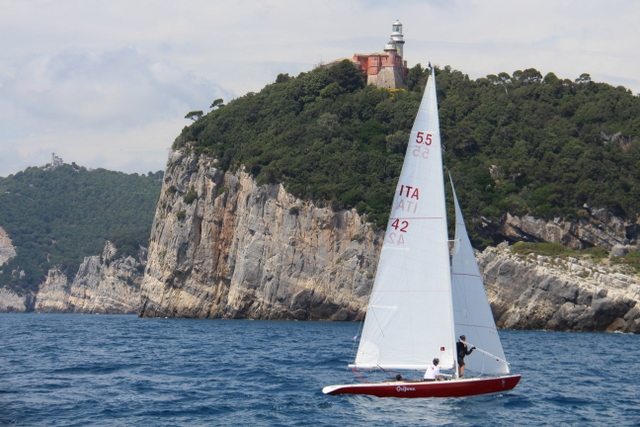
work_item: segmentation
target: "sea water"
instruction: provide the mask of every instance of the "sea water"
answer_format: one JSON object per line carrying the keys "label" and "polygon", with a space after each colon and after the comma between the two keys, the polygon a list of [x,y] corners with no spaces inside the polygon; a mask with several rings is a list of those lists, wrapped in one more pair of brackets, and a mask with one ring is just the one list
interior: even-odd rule
{"label": "sea water", "polygon": [[590,425],[640,426],[640,336],[620,334],[568,333],[529,331],[499,331],[513,372],[524,376],[516,389],[504,394],[451,399],[386,399],[364,396],[328,396],[321,393],[322,386],[353,381],[355,375],[345,367],[354,357],[359,325],[354,323],[165,319],[141,319],[134,316],[13,314],[0,314],[0,425],[21,426],[382,426],[530,426]]}

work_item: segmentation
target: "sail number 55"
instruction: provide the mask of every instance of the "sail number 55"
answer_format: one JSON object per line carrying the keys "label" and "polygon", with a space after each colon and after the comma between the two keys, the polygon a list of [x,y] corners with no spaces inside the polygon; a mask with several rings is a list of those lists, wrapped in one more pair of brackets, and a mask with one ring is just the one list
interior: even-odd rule
{"label": "sail number 55", "polygon": [[426,160],[429,156],[429,147],[432,143],[432,134],[426,134],[423,132],[417,132],[415,143],[419,144],[412,151],[412,155],[416,157],[420,157]]}
{"label": "sail number 55", "polygon": [[417,132],[416,139],[416,143],[421,144],[425,143],[424,144],[428,146],[432,145],[432,134],[426,134],[423,132]]}

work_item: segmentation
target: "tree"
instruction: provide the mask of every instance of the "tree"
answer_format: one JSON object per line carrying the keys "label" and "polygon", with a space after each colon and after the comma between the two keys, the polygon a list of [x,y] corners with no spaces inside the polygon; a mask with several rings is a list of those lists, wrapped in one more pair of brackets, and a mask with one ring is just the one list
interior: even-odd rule
{"label": "tree", "polygon": [[591,79],[590,74],[586,73],[582,73],[575,81],[577,83],[587,83],[591,81]]}
{"label": "tree", "polygon": [[418,63],[413,67],[408,70],[407,81],[407,87],[410,92],[425,78],[424,70],[420,63]]}
{"label": "tree", "polygon": [[550,73],[546,74],[543,80],[544,83],[549,84],[553,84],[559,81],[558,77],[552,72],[548,72]]}
{"label": "tree", "polygon": [[217,98],[219,99],[214,100],[210,107],[210,109],[212,109],[219,108],[224,106],[224,102],[222,98]]}
{"label": "tree", "polygon": [[191,111],[185,115],[185,118],[190,119],[194,121],[197,121],[201,119],[203,115],[203,111],[201,110],[194,111],[196,110],[192,111]]}
{"label": "tree", "polygon": [[281,83],[285,83],[289,82],[292,78],[293,77],[290,77],[288,73],[279,73],[277,77],[275,83],[277,84]]}
{"label": "tree", "polygon": [[366,84],[364,75],[362,73],[350,60],[344,60],[329,68],[329,75],[338,85],[348,92],[352,92],[364,88]]}

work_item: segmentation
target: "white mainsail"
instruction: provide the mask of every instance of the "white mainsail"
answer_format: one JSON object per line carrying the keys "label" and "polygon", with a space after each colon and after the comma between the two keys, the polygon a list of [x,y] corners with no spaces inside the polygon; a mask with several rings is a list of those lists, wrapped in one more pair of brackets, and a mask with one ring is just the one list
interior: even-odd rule
{"label": "white mainsail", "polygon": [[465,335],[468,343],[475,346],[483,351],[476,351],[469,356],[465,358],[466,369],[474,372],[488,374],[509,374],[509,369],[486,294],[481,276],[469,238],[452,182],[456,219],[454,251],[452,263],[452,282],[454,317],[456,336]]}
{"label": "white mainsail", "polygon": [[388,224],[356,359],[352,367],[360,368],[407,369],[426,369],[435,357],[440,358],[440,366],[444,369],[453,368],[455,351],[451,288],[451,275],[448,242],[441,143],[434,74],[432,70],[410,137],[403,166],[396,189],[390,219]]}

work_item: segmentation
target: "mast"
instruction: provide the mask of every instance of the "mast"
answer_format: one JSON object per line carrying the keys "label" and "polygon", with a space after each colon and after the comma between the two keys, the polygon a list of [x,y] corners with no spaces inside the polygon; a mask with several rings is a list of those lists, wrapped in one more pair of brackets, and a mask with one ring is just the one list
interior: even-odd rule
{"label": "mast", "polygon": [[[448,304],[449,320],[451,335],[451,340],[453,355],[453,363],[454,375],[456,379],[459,378],[459,369],[457,360],[456,337],[455,322],[453,308],[453,291],[451,281],[449,281],[450,290],[449,297],[447,301]],[[433,79],[432,92],[432,97],[436,100],[435,104],[437,121],[438,125],[438,130],[440,130],[439,115],[438,110],[435,71],[434,66],[433,68],[429,62],[429,67],[431,74],[429,79]],[[452,268],[449,253],[448,242],[447,245],[447,258],[449,271],[450,273]],[[443,179],[442,192],[442,199],[446,201],[446,196],[444,183]],[[446,212],[445,208],[445,224],[447,223]],[[445,162],[442,160],[441,168]],[[442,171],[443,175],[444,171]]]}

